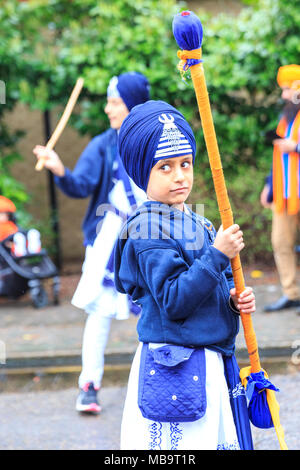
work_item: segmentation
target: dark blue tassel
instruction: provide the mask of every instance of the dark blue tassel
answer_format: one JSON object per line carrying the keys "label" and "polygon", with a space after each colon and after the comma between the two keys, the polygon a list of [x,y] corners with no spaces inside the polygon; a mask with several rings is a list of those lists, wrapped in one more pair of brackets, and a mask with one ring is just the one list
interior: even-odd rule
{"label": "dark blue tassel", "polygon": [[[184,50],[192,50],[201,48],[203,36],[203,30],[201,22],[199,18],[193,12],[189,11],[184,11],[174,16],[173,22],[173,33],[176,41],[179,47]],[[203,61],[200,59],[188,59],[185,66],[185,70],[189,67]]]}
{"label": "dark blue tassel", "polygon": [[259,428],[267,429],[268,428],[274,427],[268,404],[267,399],[266,389],[274,390],[275,392],[280,390],[272,384],[264,375],[263,371],[258,372],[250,374],[247,378],[248,382],[247,385],[246,394],[249,401],[248,411],[250,420],[253,425]]}

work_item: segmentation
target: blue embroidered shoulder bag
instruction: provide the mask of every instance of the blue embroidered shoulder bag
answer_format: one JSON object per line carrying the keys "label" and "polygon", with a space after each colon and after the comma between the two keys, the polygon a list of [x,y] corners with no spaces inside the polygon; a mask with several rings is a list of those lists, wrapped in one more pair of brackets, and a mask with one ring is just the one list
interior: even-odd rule
{"label": "blue embroidered shoulder bag", "polygon": [[195,349],[172,345],[165,345],[155,349],[151,349],[148,344],[144,343],[142,348],[139,379],[138,405],[144,417],[154,421],[167,422],[182,422],[195,421],[204,416],[206,409],[206,391],[205,386],[206,372],[205,353],[203,348]]}

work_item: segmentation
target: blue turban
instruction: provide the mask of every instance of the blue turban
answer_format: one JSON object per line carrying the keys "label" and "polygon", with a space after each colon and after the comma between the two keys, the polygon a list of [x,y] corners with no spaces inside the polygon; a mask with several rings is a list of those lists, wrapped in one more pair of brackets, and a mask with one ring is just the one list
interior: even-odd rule
{"label": "blue turban", "polygon": [[167,158],[193,154],[193,162],[194,162],[196,150],[196,144],[193,132],[191,128],[181,113],[176,109],[170,105],[162,101],[149,101],[135,107],[124,120],[119,133],[119,151],[124,166],[128,174],[139,187],[146,191],[150,175],[151,170],[158,160]]}
{"label": "blue turban", "polygon": [[145,102],[149,100],[150,85],[146,77],[140,73],[136,72],[127,72],[117,76],[113,77],[110,81],[107,91],[107,97],[119,97],[123,100],[127,107],[129,111],[135,106]]}

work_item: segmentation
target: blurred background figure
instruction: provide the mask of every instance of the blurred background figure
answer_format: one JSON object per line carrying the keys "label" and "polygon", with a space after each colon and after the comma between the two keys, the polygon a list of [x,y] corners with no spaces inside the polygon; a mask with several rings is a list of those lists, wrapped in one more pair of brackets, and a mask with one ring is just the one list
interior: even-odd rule
{"label": "blurred background figure", "polygon": [[129,178],[123,167],[117,148],[117,135],[123,121],[133,107],[149,100],[149,83],[145,76],[136,72],[128,72],[112,78],[107,89],[107,101],[105,110],[111,126],[108,130],[92,139],[81,155],[73,171],[65,167],[57,154],[38,144],[33,150],[37,158],[46,158],[44,166],[54,173],[56,184],[67,196],[75,198],[92,198],[82,225],[86,252],[81,278],[71,303],[88,314],[83,336],[82,353],[82,371],[79,378],[80,391],[76,404],[77,412],[98,413],[102,410],[96,395],[100,388],[104,369],[104,352],[107,342],[112,318],[127,319],[130,313],[139,314],[139,309],[127,295],[118,293],[115,289],[113,267],[113,250],[122,224],[127,215],[147,197]]}
{"label": "blurred background figure", "polygon": [[1,241],[14,234],[19,230],[15,222],[14,213],[15,215],[16,209],[15,204],[10,200],[4,196],[0,194],[0,241]]}
{"label": "blurred background figure", "polygon": [[261,204],[266,208],[272,208],[273,215],[272,224],[272,243],[274,256],[280,279],[283,295],[276,301],[264,307],[264,311],[269,312],[300,306],[300,293],[296,278],[296,259],[295,246],[297,231],[299,224],[299,178],[300,132],[300,65],[287,65],[279,68],[277,81],[282,90],[281,97],[286,102],[276,132],[277,136],[273,141],[274,148],[273,155],[273,164],[271,172],[266,180],[266,184],[261,194]]}
{"label": "blurred background figure", "polygon": [[53,290],[54,303],[58,305],[59,285],[59,280],[56,267],[48,256],[46,250],[42,249],[41,244],[40,233],[37,229],[33,228],[25,230],[18,226],[16,220],[16,206],[11,200],[1,195],[0,198],[0,296],[16,299],[22,296],[29,290],[33,305],[37,308],[43,307],[48,304],[48,296],[46,291],[43,286],[43,279],[52,278],[53,282],[52,286]]}

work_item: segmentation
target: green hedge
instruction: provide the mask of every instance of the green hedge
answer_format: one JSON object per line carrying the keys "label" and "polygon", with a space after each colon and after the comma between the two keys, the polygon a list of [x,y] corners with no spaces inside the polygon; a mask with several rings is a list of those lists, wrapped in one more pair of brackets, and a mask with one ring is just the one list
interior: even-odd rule
{"label": "green hedge", "polygon": [[5,103],[0,103],[0,193],[13,200],[17,207],[19,212],[20,221],[28,220],[28,215],[24,209],[24,204],[28,201],[29,197],[24,186],[11,175],[11,166],[22,157],[17,152],[15,148],[18,141],[23,134],[22,130],[12,132],[5,124],[4,117],[6,111],[13,109],[19,98],[19,78],[22,74],[23,69],[22,64],[22,58],[25,51],[25,44],[22,39],[21,14],[21,8],[14,2],[11,3],[7,2],[0,7],[1,40],[0,41],[0,80],[4,82],[5,86]]}
{"label": "green hedge", "polygon": [[[80,112],[72,117],[72,123],[79,132],[93,136],[104,130],[108,123],[104,110],[107,84],[111,76],[130,70],[140,71],[148,77],[152,88],[152,98],[165,100],[179,108],[191,123],[195,132],[198,146],[194,188],[190,201],[205,204],[205,213],[218,227],[219,219],[209,167],[193,89],[190,81],[183,83],[177,70],[177,46],[172,34],[172,17],[187,6],[174,0],[115,0],[111,2],[100,2],[96,0],[33,0],[22,4],[12,0],[16,21],[15,34],[24,37],[20,46],[26,49],[20,60],[19,68],[22,72],[18,79],[18,93],[21,100],[38,109],[44,110],[66,102],[78,75],[85,78],[85,87],[80,99]],[[229,192],[236,220],[244,230],[247,246],[242,258],[249,261],[271,260],[270,231],[271,214],[259,206],[259,195],[272,161],[272,148],[266,145],[264,135],[267,130],[275,128],[280,108],[280,91],[276,83],[277,68],[282,64],[298,62],[300,48],[299,37],[300,13],[297,0],[262,0],[244,8],[238,16],[220,15],[214,18],[203,12],[199,12],[204,28],[203,58],[221,156]]]}
{"label": "green hedge", "polygon": [[[235,18],[224,15],[211,19],[204,28],[203,54],[207,80],[214,113],[214,120],[225,174],[236,221],[241,225],[245,234],[246,248],[241,256],[248,261],[269,261],[272,257],[270,239],[271,213],[260,206],[259,197],[264,184],[265,177],[269,172],[272,160],[272,147],[266,144],[265,137],[266,131],[276,128],[278,117],[282,104],[280,97],[280,90],[276,82],[277,71],[280,65],[299,62],[300,44],[299,40],[300,26],[300,13],[298,0],[286,2],[281,0],[261,0],[253,7],[246,8]],[[204,166],[201,179],[208,187],[210,183],[208,165]],[[207,214],[215,221],[215,206],[208,204]]]}

